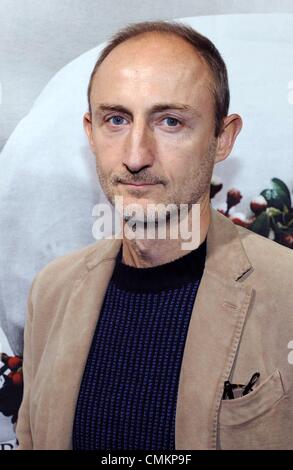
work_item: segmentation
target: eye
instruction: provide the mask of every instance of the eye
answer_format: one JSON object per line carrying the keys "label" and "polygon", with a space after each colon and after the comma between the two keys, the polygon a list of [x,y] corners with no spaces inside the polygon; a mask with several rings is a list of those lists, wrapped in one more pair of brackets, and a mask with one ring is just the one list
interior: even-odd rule
{"label": "eye", "polygon": [[169,117],[164,118],[163,121],[166,121],[169,128],[170,127],[178,127],[177,124],[182,124],[177,118],[169,116]]}
{"label": "eye", "polygon": [[119,125],[124,124],[125,118],[119,115],[115,115],[106,119],[106,122],[109,122],[115,126],[121,126]]}

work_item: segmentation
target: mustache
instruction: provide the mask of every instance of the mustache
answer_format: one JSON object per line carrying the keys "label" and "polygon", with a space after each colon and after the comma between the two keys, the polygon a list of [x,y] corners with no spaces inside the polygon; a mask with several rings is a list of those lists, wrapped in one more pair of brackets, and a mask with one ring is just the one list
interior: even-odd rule
{"label": "mustache", "polygon": [[146,175],[146,176],[139,175],[135,176],[133,175],[130,180],[130,177],[117,177],[113,178],[113,182],[127,184],[136,184],[134,183],[141,184],[150,184],[165,183],[162,180],[151,176]]}

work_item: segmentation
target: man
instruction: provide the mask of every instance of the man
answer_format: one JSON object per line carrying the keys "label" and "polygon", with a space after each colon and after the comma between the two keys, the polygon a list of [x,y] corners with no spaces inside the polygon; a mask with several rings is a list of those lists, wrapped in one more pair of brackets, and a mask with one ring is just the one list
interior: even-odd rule
{"label": "man", "polygon": [[[136,216],[135,230],[145,232],[148,220],[158,227],[164,218],[163,210],[148,218],[147,211],[150,204],[188,205],[187,224],[199,236],[195,247],[182,251],[182,236],[160,239],[127,237],[103,240],[52,262],[36,276],[31,289],[25,333],[24,369],[24,396],[19,415],[17,434],[21,449],[134,449],[157,450],[188,449],[293,449],[293,415],[292,366],[288,360],[288,343],[293,339],[292,292],[293,256],[290,250],[234,224],[210,207],[210,182],[214,164],[225,159],[230,153],[242,125],[240,115],[228,115],[229,91],[225,65],[218,51],[210,41],[187,26],[162,22],[148,22],[131,25],[116,34],[102,53],[93,71],[88,90],[89,110],[84,117],[84,126],[94,155],[101,185],[109,201],[114,204],[116,195],[122,197],[124,205],[135,203],[143,210],[143,216]],[[192,209],[196,203],[200,208],[200,219],[195,227]],[[122,211],[124,230],[130,218]],[[173,218],[172,210],[166,220],[170,229]]]}

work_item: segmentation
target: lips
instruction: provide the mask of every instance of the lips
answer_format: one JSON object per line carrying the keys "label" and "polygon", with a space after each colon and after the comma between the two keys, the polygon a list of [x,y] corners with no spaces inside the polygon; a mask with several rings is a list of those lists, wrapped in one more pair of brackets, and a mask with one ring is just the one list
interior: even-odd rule
{"label": "lips", "polygon": [[155,184],[145,183],[126,183],[126,184],[134,186],[148,186],[153,185]]}
{"label": "lips", "polygon": [[138,182],[132,183],[125,183],[123,182],[122,184],[133,186],[141,187],[144,186],[149,186],[157,184],[155,183],[147,183],[143,182],[139,183]]}

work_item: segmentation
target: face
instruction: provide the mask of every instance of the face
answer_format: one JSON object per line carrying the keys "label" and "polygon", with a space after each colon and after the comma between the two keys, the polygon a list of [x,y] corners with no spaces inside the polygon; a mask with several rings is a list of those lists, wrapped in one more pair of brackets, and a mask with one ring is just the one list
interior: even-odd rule
{"label": "face", "polygon": [[187,204],[200,203],[209,196],[210,181],[219,146],[218,141],[214,136],[215,126],[211,75],[207,65],[190,45],[177,36],[148,33],[125,42],[114,49],[100,66],[94,78],[91,96],[92,115],[86,114],[84,122],[91,147],[96,157],[96,165],[102,189],[110,202],[114,204],[114,196],[123,196],[123,204],[137,203],[141,205],[146,213],[147,204]]}

